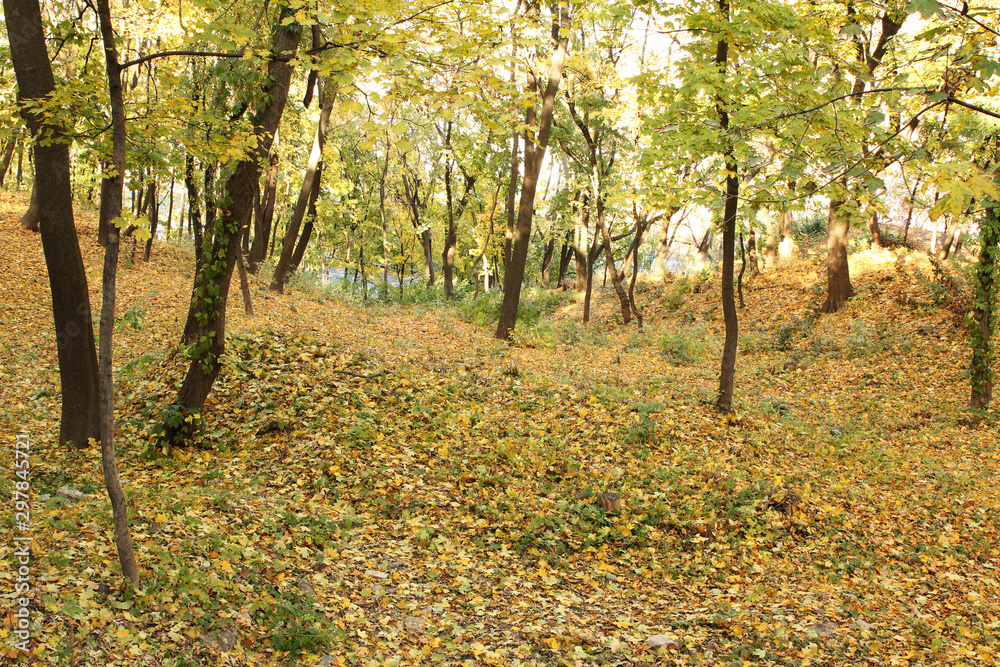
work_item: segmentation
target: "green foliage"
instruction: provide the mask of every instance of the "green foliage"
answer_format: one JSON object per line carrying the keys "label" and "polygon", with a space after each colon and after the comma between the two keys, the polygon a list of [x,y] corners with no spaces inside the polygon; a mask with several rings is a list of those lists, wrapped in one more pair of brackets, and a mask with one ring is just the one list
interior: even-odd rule
{"label": "green foliage", "polygon": [[330,648],[334,636],[325,626],[325,622],[308,601],[302,599],[288,588],[269,587],[269,592],[274,598],[258,608],[261,625],[271,632],[270,643],[272,648],[277,651],[288,652],[293,655],[300,655],[304,653],[321,653]]}
{"label": "green foliage", "polygon": [[125,311],[119,320],[118,327],[118,331],[122,332],[127,328],[136,331],[140,330],[144,322],[147,311],[144,306],[137,304]]}
{"label": "green foliage", "polygon": [[695,325],[678,332],[665,332],[659,337],[657,344],[662,354],[672,363],[679,365],[691,365],[696,363],[707,353],[706,332],[704,325]]}
{"label": "green foliage", "polygon": [[665,292],[662,301],[664,309],[669,312],[678,310],[684,305],[687,295],[692,289],[692,281],[687,277],[680,277],[672,286],[668,292]]}
{"label": "green foliage", "polygon": [[792,227],[793,237],[800,240],[806,240],[824,238],[827,234],[827,227],[828,221],[827,216],[820,213],[812,213],[807,216],[794,218]]}

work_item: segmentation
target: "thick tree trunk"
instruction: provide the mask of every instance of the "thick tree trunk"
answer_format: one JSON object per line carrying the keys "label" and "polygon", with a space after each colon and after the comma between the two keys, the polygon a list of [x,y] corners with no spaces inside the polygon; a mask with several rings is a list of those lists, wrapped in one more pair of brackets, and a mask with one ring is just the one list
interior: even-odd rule
{"label": "thick tree trunk", "polygon": [[288,25],[278,21],[272,51],[275,55],[268,65],[268,80],[272,83],[264,92],[268,99],[254,128],[257,138],[256,151],[238,163],[223,189],[229,204],[223,211],[223,218],[217,225],[207,254],[209,258],[200,275],[194,298],[198,312],[197,342],[191,349],[192,362],[174,402],[165,415],[164,440],[175,445],[184,441],[192,434],[194,416],[199,415],[221,369],[221,362],[225,347],[225,314],[232,274],[236,264],[244,228],[249,224],[252,211],[254,185],[259,177],[259,166],[268,155],[285,106],[292,69],[289,60],[297,50],[301,27],[292,20],[294,10],[282,8],[281,21],[288,20]]}
{"label": "thick tree trunk", "polygon": [[[129,530],[126,499],[117,468],[114,439],[115,431],[113,370],[113,340],[116,302],[116,279],[119,249],[119,229],[111,225],[106,245],[103,275],[103,297],[100,324],[100,386],[102,462],[103,477],[112,508],[116,546],[123,573],[134,585],[139,585],[139,572]],[[109,85],[113,140],[112,159],[115,176],[110,179],[111,185],[102,191],[110,197],[105,207],[112,221],[121,214],[126,148],[126,122],[121,77],[111,20],[109,0],[97,0],[98,12],[106,59],[106,68]]]}
{"label": "thick tree trunk", "polygon": [[[33,137],[45,134],[46,141],[35,146],[35,187],[38,193],[39,229],[50,283],[62,398],[59,443],[87,447],[89,438],[100,439],[100,399],[98,365],[86,273],[74,224],[70,178],[69,143],[64,137],[64,128],[22,106],[22,114]],[[55,87],[38,0],[4,0],[3,4],[9,40],[10,53],[20,94],[24,101],[40,102],[53,93]]]}
{"label": "thick tree trunk", "polygon": [[870,245],[870,249],[875,250],[882,250],[882,241],[878,215],[877,211],[872,211],[869,218]]}
{"label": "thick tree trunk", "polygon": [[975,299],[970,326],[970,339],[972,343],[972,352],[970,368],[971,382],[970,408],[974,410],[987,410],[991,402],[994,381],[996,320],[998,266],[1000,266],[1000,203],[989,200],[980,228],[980,252],[975,271]]}
{"label": "thick tree trunk", "polygon": [[[570,22],[569,7],[553,6],[557,13],[553,20],[552,34],[557,45],[551,61],[547,84],[542,96],[542,107],[538,120],[538,132],[534,144],[525,136],[525,159],[514,239],[512,245],[510,260],[504,275],[504,294],[496,334],[497,339],[509,340],[516,321],[521,289],[525,272],[538,176],[551,132],[554,103],[568,51]],[[534,94],[540,88],[533,72],[529,68],[528,77],[528,90]],[[535,106],[527,108],[526,123],[527,127],[534,127],[536,119]]]}
{"label": "thick tree trunk", "polygon": [[853,295],[854,291],[850,281],[847,246],[847,239],[850,227],[850,219],[839,211],[844,201],[838,198],[832,198],[829,205],[827,250],[828,296],[822,307],[822,313],[837,313]]}

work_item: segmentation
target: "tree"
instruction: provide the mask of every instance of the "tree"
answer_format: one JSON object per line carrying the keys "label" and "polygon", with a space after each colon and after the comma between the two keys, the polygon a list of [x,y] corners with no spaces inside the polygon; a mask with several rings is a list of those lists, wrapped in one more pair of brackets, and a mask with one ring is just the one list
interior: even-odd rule
{"label": "tree", "polygon": [[38,194],[39,228],[51,288],[62,397],[59,441],[82,448],[87,446],[89,438],[100,439],[100,399],[97,358],[87,280],[74,222],[70,181],[70,158],[65,126],[45,107],[56,86],[46,46],[38,0],[3,0],[10,49],[20,94],[23,101],[22,114],[34,139],[35,184]]}
{"label": "tree", "polygon": [[[504,295],[495,336],[502,340],[509,340],[516,321],[521,289],[525,272],[538,177],[551,132],[555,99],[568,53],[570,22],[569,8],[559,5],[553,7],[551,35],[554,49],[549,68],[547,82],[543,90],[533,65],[527,68],[527,92],[534,97],[541,93],[540,112],[536,109],[537,99],[531,99],[526,109],[525,125],[529,128],[525,133],[524,163],[514,240],[512,244],[510,260],[504,275]],[[532,5],[536,12],[538,5]]]}
{"label": "tree", "polygon": [[206,242],[205,264],[200,272],[193,297],[198,325],[194,343],[190,349],[191,364],[176,398],[164,415],[163,438],[167,443],[178,443],[187,439],[221,369],[223,353],[225,349],[226,307],[232,274],[235,268],[244,230],[250,221],[254,193],[261,166],[266,160],[285,107],[293,67],[289,61],[297,50],[301,30],[291,9],[283,7],[276,27],[267,72],[266,84],[261,92],[261,109],[254,124],[255,149],[237,164],[224,186],[225,206],[214,224],[211,243]]}
{"label": "tree", "polygon": [[105,181],[111,185],[101,189],[108,201],[101,206],[109,214],[109,226],[105,247],[100,328],[100,384],[102,472],[112,507],[115,532],[115,541],[123,574],[136,585],[139,581],[139,574],[128,525],[128,510],[116,463],[114,439],[115,433],[113,368],[113,341],[115,317],[117,264],[119,254],[120,224],[116,224],[121,215],[125,162],[126,120],[121,79],[123,74],[118,59],[110,11],[109,0],[97,0],[98,16],[105,54],[111,106],[113,142],[112,175]]}

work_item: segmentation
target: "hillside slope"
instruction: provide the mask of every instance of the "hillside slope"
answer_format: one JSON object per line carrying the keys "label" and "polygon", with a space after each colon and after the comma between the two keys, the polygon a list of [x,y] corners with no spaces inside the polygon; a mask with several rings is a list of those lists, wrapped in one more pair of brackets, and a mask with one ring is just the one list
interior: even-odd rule
{"label": "hillside slope", "polygon": [[[264,274],[252,286],[256,317],[245,317],[236,291],[230,307],[231,353],[206,410],[202,441],[164,457],[151,433],[186,368],[176,349],[192,281],[190,250],[171,243],[156,244],[151,264],[123,265],[116,346],[121,466],[144,587],[133,591],[120,580],[97,447],[78,452],[56,448],[59,400],[47,280],[38,237],[16,226],[24,198],[0,191],[0,242],[9,254],[0,271],[9,323],[0,348],[0,424],[12,451],[16,432],[32,436],[31,656],[9,648],[0,663],[60,665],[698,664],[847,665],[988,664],[997,660],[1000,599],[996,471],[1000,463],[995,420],[972,425],[962,412],[968,393],[962,332],[921,255],[901,251],[852,255],[856,297],[836,316],[816,316],[822,285],[822,259],[807,248],[793,266],[757,277],[745,290],[735,418],[722,418],[711,408],[723,331],[716,278],[641,282],[639,299],[650,325],[643,331],[615,325],[613,295],[598,290],[593,324],[579,325],[581,306],[570,293],[534,296],[539,320],[519,330],[514,347],[495,341],[485,323],[486,306],[429,304],[365,306],[313,286],[271,299]],[[82,210],[77,220],[96,312],[101,263],[93,214]],[[16,574],[8,558],[0,566],[0,590],[13,609]],[[0,640],[9,646],[18,621],[11,612],[0,624]],[[596,493],[619,493],[621,511],[600,509]],[[0,492],[10,499],[15,481],[11,454]],[[86,493],[79,501],[56,493],[62,486]],[[654,635],[669,635],[660,649],[646,643]],[[15,535],[13,509],[0,524]]]}

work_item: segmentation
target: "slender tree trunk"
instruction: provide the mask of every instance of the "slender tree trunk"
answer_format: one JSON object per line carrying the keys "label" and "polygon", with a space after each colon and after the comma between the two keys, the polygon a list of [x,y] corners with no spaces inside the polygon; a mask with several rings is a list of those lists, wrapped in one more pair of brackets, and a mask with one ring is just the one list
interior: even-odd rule
{"label": "slender tree trunk", "polygon": [[[722,268],[722,301],[725,325],[725,340],[721,362],[719,387],[716,405],[721,412],[731,412],[734,390],[734,380],[738,341],[738,318],[734,294],[734,263],[736,228],[740,182],[731,137],[725,136],[723,154],[726,164],[727,177],[723,219]],[[719,39],[715,61],[724,76],[727,67],[728,53],[728,42]],[[716,102],[721,127],[727,134],[729,129],[729,115],[721,99]],[[719,0],[719,9],[725,20],[730,21],[728,0]]]}
{"label": "slender tree trunk", "polygon": [[751,229],[747,237],[746,250],[749,262],[749,268],[750,272],[748,278],[748,282],[759,275],[760,271],[757,254],[757,244],[755,231]]}
{"label": "slender tree trunk", "polygon": [[566,277],[569,265],[574,255],[574,251],[571,232],[567,232],[567,237],[561,247],[557,281],[557,286],[562,286]]}
{"label": "slender tree trunk", "polygon": [[552,234],[544,246],[541,280],[542,287],[547,290],[550,286],[550,281],[551,263],[554,252],[555,244],[555,238]]}
{"label": "slender tree trunk", "polygon": [[[525,148],[524,173],[522,179],[517,221],[510,259],[504,277],[504,294],[496,334],[497,339],[509,340],[516,321],[521,289],[525,272],[538,176],[550,136],[555,99],[568,51],[570,23],[569,6],[555,5],[556,15],[553,19],[552,35],[557,45],[550,64],[548,79],[542,98],[542,106],[538,121],[538,131],[535,143],[530,143],[526,135]],[[529,68],[527,89],[533,94],[540,88],[533,72]],[[536,119],[535,106],[527,108],[526,121],[527,127],[534,127]]]}
{"label": "slender tree trunk", "polygon": [[11,138],[3,151],[2,161],[0,161],[0,187],[4,186],[5,179],[8,172],[16,145],[16,140]]}
{"label": "slender tree trunk", "polygon": [[174,402],[165,415],[164,440],[169,443],[179,443],[187,440],[192,433],[194,416],[199,414],[221,369],[221,362],[225,347],[225,315],[232,273],[236,264],[244,228],[249,224],[252,212],[254,184],[259,177],[259,166],[268,155],[286,103],[292,68],[289,62],[297,50],[301,27],[294,20],[294,11],[284,6],[275,33],[272,52],[276,56],[269,62],[267,80],[271,83],[263,92],[266,100],[254,128],[257,140],[255,151],[238,163],[226,182],[224,190],[228,204],[215,228],[212,240],[206,253],[210,259],[205,263],[195,290],[198,313],[198,331],[190,353],[192,362]]}
{"label": "slender tree trunk", "polygon": [[289,268],[289,273],[293,273],[298,270],[304,256],[304,253],[310,240],[314,227],[314,222],[317,216],[316,203],[321,189],[320,185],[325,163],[321,161],[317,167],[316,176],[313,183],[313,187],[309,201],[306,220],[292,256]]}
{"label": "slender tree trunk", "polygon": [[605,221],[603,197],[596,195],[597,207],[597,226],[603,240],[606,270],[610,275],[614,290],[619,300],[623,324],[628,324],[632,318],[631,308],[626,291],[623,286],[617,270],[615,264],[611,237]]}
{"label": "slender tree trunk", "polygon": [[245,266],[242,251],[237,254],[237,265],[240,282],[240,287],[244,305],[245,313],[248,317],[253,317],[254,313],[247,271]]}
{"label": "slender tree trunk", "polygon": [[[100,439],[100,402],[98,366],[86,272],[74,223],[71,188],[69,143],[65,138],[65,129],[53,120],[22,106],[22,114],[32,137],[45,136],[46,141],[34,146],[35,186],[38,192],[39,230],[50,283],[62,398],[59,443],[87,447],[89,438]],[[10,55],[21,97],[28,102],[42,102],[54,92],[55,85],[46,44],[38,0],[3,0]]]}
{"label": "slender tree trunk", "polygon": [[[103,297],[100,324],[100,384],[102,463],[103,476],[112,508],[116,546],[123,573],[134,585],[139,585],[139,572],[129,530],[126,499],[117,468],[114,439],[115,431],[113,371],[113,341],[116,299],[116,278],[119,249],[119,230],[110,225],[105,254],[103,281]],[[126,145],[126,125],[120,67],[118,62],[110,11],[109,0],[97,0],[98,12],[105,54],[111,106],[113,145],[112,157],[115,175],[111,180],[112,185],[103,191],[110,197],[106,207],[111,221],[121,214]]]}
{"label": "slender tree trunk", "polygon": [[[38,180],[36,174],[36,178],[32,185],[31,195],[28,209],[21,217],[19,221],[21,226],[28,231],[38,232],[41,218],[38,200]],[[37,172],[38,159],[36,155],[35,165]]]}
{"label": "slender tree trunk", "polygon": [[267,250],[268,239],[272,236],[272,228],[274,216],[277,185],[277,174],[279,159],[278,151],[272,150],[269,156],[269,164],[258,214],[255,219],[255,230],[251,247],[249,261],[249,272],[256,275],[260,263],[264,261]]}
{"label": "slender tree trunk", "polygon": [[746,255],[745,255],[743,234],[739,233],[739,245],[741,253],[741,268],[737,278],[739,308],[742,310],[745,306],[743,295],[743,279],[747,266]]}
{"label": "slender tree trunk", "polygon": [[[321,110],[314,136],[312,147],[299,195],[292,217],[289,222],[282,245],[281,253],[271,280],[270,289],[279,293],[283,292],[302,222],[308,207],[314,185],[321,173],[319,166],[322,161],[322,156],[335,96],[326,92],[330,85],[325,83],[320,89]],[[319,41],[314,30],[314,46]]]}
{"label": "slender tree trunk", "polygon": [[520,174],[519,151],[519,137],[515,131],[512,136],[512,143],[507,197],[506,204],[506,225],[503,255],[504,270],[509,264],[515,232],[515,226],[517,218],[517,192],[518,178]]}
{"label": "slender tree trunk", "polygon": [[159,203],[157,199],[156,184],[156,180],[151,180],[148,187],[147,196],[148,217],[150,225],[150,238],[146,240],[144,251],[144,261],[148,263],[150,259],[151,248],[157,231],[158,223]]}
{"label": "slender tree trunk", "polygon": [[588,250],[583,281],[585,291],[584,300],[583,317],[582,319],[584,324],[589,324],[592,293],[594,265],[598,254],[597,247],[597,241],[595,236],[592,247]]}
{"label": "slender tree trunk", "polygon": [[165,239],[169,240],[171,231],[173,210],[174,208],[174,190],[175,180],[173,176],[173,172],[171,172],[171,178],[168,199],[168,210],[166,220],[166,230]]}
{"label": "slender tree trunk", "polygon": [[588,273],[588,248],[590,244],[589,219],[590,215],[589,196],[584,195],[580,203],[580,215],[574,227],[574,253],[576,276],[576,289],[579,294],[583,294],[587,291]]}
{"label": "slender tree trunk", "polygon": [[189,153],[185,160],[185,183],[188,195],[189,215],[189,222],[193,236],[195,260],[195,267],[192,291],[192,296],[182,335],[182,343],[187,344],[193,343],[198,332],[197,307],[198,301],[195,295],[195,291],[199,283],[202,270],[204,254],[204,242],[199,205],[200,197],[194,175],[194,157]]}

